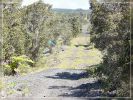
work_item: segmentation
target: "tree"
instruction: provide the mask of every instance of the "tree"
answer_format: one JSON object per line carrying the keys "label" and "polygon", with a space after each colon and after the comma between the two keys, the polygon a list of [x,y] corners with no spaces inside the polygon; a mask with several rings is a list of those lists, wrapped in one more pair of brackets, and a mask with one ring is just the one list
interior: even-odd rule
{"label": "tree", "polygon": [[78,17],[71,17],[73,18],[69,19],[70,24],[71,22],[72,31],[73,35],[72,33],[73,36],[71,37],[76,37],[80,32],[81,34],[81,25]]}
{"label": "tree", "polygon": [[[133,49],[132,51],[133,45],[133,3],[131,3],[131,43],[130,41],[131,45],[131,57],[130,55],[131,59],[131,67],[133,64]],[[133,73],[130,74],[132,74],[131,77],[132,77],[131,81],[132,85],[131,83],[132,90],[133,92]],[[131,72],[133,72],[133,68],[131,68]],[[132,96],[133,98],[133,93],[131,94]]]}
{"label": "tree", "polygon": [[91,18],[92,29],[91,34],[92,41],[96,44],[95,46],[104,52],[104,54],[102,66],[100,66],[97,70],[100,75],[102,75],[106,76],[107,79],[105,79],[108,84],[107,88],[108,88],[109,91],[112,91],[117,90],[117,96],[129,96],[130,92],[129,90],[130,72],[130,41],[129,43],[130,37],[130,12],[129,3],[125,3],[121,1],[121,3],[102,3],[95,1],[91,1],[91,7],[92,11]]}
{"label": "tree", "polygon": [[[8,65],[5,68],[8,73],[7,69],[11,67],[12,60],[11,58],[15,56],[15,57],[25,55],[25,56],[30,58],[31,59],[35,62],[37,62],[38,58],[42,53],[45,47],[46,48],[48,45],[48,41],[51,40],[55,42],[59,41],[58,40],[58,38],[63,37],[64,41],[63,39],[64,44],[68,44],[68,43],[72,38],[77,36],[80,32],[81,26],[78,16],[74,14],[68,15],[70,14],[60,14],[58,15],[54,13],[51,9],[52,6],[41,1],[39,1],[35,3],[28,6],[22,7],[20,7],[21,4],[21,0],[17,0],[17,2],[19,1],[20,3],[12,2],[12,0],[11,0],[7,2],[5,0],[3,4],[2,3],[3,9],[3,57],[3,61],[4,65]],[[13,70],[11,73],[13,73],[14,69]],[[12,67],[15,68],[17,67]],[[1,44],[1,40],[0,42]]]}
{"label": "tree", "polygon": [[3,4],[3,8],[4,6],[3,11],[3,41],[4,39],[3,44],[3,57],[5,60],[9,60],[12,55],[20,55],[24,53],[24,47],[23,45],[24,39],[23,35],[24,36],[23,32],[21,30],[21,23],[20,25],[21,18],[21,13],[19,9],[18,8],[18,4],[14,3],[15,4],[5,4],[7,3]]}
{"label": "tree", "polygon": [[0,77],[2,73],[2,66],[1,68],[2,62],[2,40],[3,42],[2,35],[2,4],[0,2]]}
{"label": "tree", "polygon": [[46,24],[48,19],[51,15],[50,8],[51,10],[51,6],[47,4],[45,4],[41,1],[38,2],[33,4],[29,6],[25,9],[24,9],[22,21],[23,27],[23,29],[22,29],[25,34],[25,40],[26,38],[25,45],[25,49],[26,47],[25,51],[28,56],[33,60],[37,60],[38,55],[40,47],[45,44],[47,39],[45,31],[46,27]]}

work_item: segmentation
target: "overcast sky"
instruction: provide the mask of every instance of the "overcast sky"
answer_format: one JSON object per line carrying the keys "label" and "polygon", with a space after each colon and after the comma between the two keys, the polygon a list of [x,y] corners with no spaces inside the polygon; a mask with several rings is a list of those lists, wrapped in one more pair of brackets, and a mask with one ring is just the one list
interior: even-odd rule
{"label": "overcast sky", "polygon": [[[90,0],[43,0],[44,2],[49,4],[53,5],[53,8],[61,8],[74,9],[80,8],[85,9],[89,9],[89,2],[88,1]],[[23,0],[23,1],[22,5],[25,6],[23,5],[28,5],[33,3],[39,0]]]}

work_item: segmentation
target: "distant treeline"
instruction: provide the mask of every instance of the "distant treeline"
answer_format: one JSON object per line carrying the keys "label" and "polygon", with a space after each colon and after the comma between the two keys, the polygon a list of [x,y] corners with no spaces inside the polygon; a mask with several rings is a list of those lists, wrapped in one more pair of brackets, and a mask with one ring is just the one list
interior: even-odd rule
{"label": "distant treeline", "polygon": [[53,8],[52,10],[58,13],[84,13],[88,14],[90,12],[88,10],[80,9],[65,9],[57,8]]}

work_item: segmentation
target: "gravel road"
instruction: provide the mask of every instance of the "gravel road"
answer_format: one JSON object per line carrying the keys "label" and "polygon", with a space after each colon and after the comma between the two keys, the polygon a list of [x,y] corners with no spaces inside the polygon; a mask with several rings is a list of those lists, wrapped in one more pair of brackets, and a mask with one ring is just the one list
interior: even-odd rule
{"label": "gravel road", "polygon": [[[14,100],[22,100],[19,98],[22,98],[24,100],[26,99],[31,100],[32,97],[32,100],[38,100],[48,98],[45,100],[56,100],[56,98],[58,98],[57,100],[63,100],[60,98],[67,98],[67,100],[86,100],[87,97],[98,97],[102,95],[102,91],[100,87],[102,85],[96,80],[98,79],[91,77],[85,70],[81,70],[63,69],[51,69],[47,70],[33,74],[27,75],[26,76],[12,77],[6,81],[8,82],[6,83],[15,83],[15,85],[11,88],[16,91],[18,91],[12,94],[6,96],[8,97],[6,99],[12,100],[11,97]],[[28,92],[27,93],[23,93],[23,89],[26,87],[28,90]],[[16,98],[13,98],[14,96]],[[52,99],[53,98],[55,99]]]}

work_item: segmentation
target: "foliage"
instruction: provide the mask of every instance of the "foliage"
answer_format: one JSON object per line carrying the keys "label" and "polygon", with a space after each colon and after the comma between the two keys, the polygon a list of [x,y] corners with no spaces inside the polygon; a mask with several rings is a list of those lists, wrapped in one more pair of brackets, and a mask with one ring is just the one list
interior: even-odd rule
{"label": "foliage", "polygon": [[3,67],[3,73],[6,75],[11,75],[12,74],[12,70],[10,66],[8,64],[4,64]]}
{"label": "foliage", "polygon": [[37,69],[35,68],[35,70],[39,69],[39,70],[43,69],[47,69],[49,67],[46,65],[46,61],[49,60],[48,58],[43,55],[38,58],[38,63],[37,61],[35,66],[37,67]]}
{"label": "foliage", "polygon": [[3,44],[3,58],[6,62],[7,61],[11,58],[10,57],[16,54],[22,55],[23,53],[24,55],[24,35],[22,31],[21,30],[20,19],[21,21],[20,17],[21,19],[21,13],[17,7],[19,5],[15,4],[10,4],[12,5],[5,5],[3,9],[3,18],[4,16],[3,21],[3,41],[4,39]]}
{"label": "foliage", "polygon": [[[14,71],[15,68],[18,68],[17,71],[22,70],[21,68],[22,68],[26,67],[30,69],[29,66],[25,66],[25,64],[22,64],[23,67],[18,67],[18,62],[23,59],[13,58],[14,57],[20,57],[21,55],[25,55],[31,59],[35,62],[32,66],[35,66],[37,61],[39,60],[39,58],[42,54],[43,50],[47,47],[49,47],[48,42],[49,40],[53,40],[57,45],[60,40],[60,37],[63,41],[63,44],[69,44],[72,38],[77,36],[81,31],[81,18],[77,17],[79,15],[77,14],[72,14],[74,13],[68,14],[62,14],[60,13],[58,14],[54,12],[53,13],[52,6],[48,4],[46,4],[41,0],[32,4],[28,6],[22,7],[20,7],[21,3],[21,0],[18,0],[18,3],[6,3],[6,2],[2,4],[3,10],[3,56],[2,62],[6,64],[4,65],[5,73],[7,72],[9,75],[10,70]],[[18,61],[13,61],[16,60]]]}
{"label": "foliage", "polygon": [[28,71],[29,64],[30,65],[34,63],[32,60],[25,56],[13,56],[13,58],[12,56],[9,64],[5,64],[4,67],[4,74],[8,75],[13,74],[17,73],[15,72],[18,71],[22,73],[26,73],[26,71]]}
{"label": "foliage", "polygon": [[19,65],[18,68],[15,69],[15,71],[21,75],[24,75],[31,72],[32,70],[31,66],[25,63],[23,63]]}
{"label": "foliage", "polygon": [[70,15],[66,14],[59,14],[61,13],[57,14],[55,13],[50,21],[51,22],[46,24],[50,27],[48,28],[50,29],[46,30],[46,32],[50,38],[56,41],[57,43],[59,39],[59,38],[63,39],[63,43],[65,44],[69,44],[71,39],[74,37],[75,37],[81,32],[80,28],[81,30],[81,25],[79,17],[78,17],[75,15],[71,16],[71,13]]}
{"label": "foliage", "polygon": [[[95,1],[91,1],[91,7],[92,11],[91,18],[92,29],[91,34],[91,39],[96,45],[96,47],[103,51],[104,55],[103,60],[103,64],[102,66],[98,68],[98,73],[101,73],[102,75],[107,77],[106,82],[108,83],[108,87],[107,87],[109,91],[117,90],[117,95],[120,96],[129,96],[129,91],[130,69],[130,46],[129,42],[130,38],[130,17],[129,10],[130,12],[129,6],[130,8],[129,3],[123,3],[125,2],[117,3],[100,3]],[[123,93],[118,94],[119,89],[120,90],[120,88]],[[125,86],[125,84],[128,89],[122,88],[122,86]]]}
{"label": "foliage", "polygon": [[25,48],[25,51],[26,53],[31,59],[36,61],[39,53],[40,47],[45,45],[47,40],[48,40],[47,34],[45,32],[46,27],[46,23],[48,23],[49,19],[52,15],[51,11],[50,13],[51,6],[47,4],[45,4],[41,1],[38,2],[28,6],[26,9],[24,7],[23,11],[22,20],[22,24],[23,28],[22,29],[25,35],[26,40],[24,44]]}
{"label": "foliage", "polygon": [[36,3],[27,7],[28,8],[23,9],[22,22],[23,29],[22,27],[22,29],[25,34],[25,38],[26,40],[24,44],[25,44],[25,51],[26,55],[28,55],[31,59],[36,61],[38,58],[41,50],[45,48],[44,47],[48,46],[47,42],[50,40],[52,40],[56,41],[60,36],[64,37],[64,38],[67,42],[73,37],[80,33],[81,26],[80,25],[79,18],[66,16],[67,15],[58,15],[52,12],[51,7],[51,5],[46,4],[40,1]]}
{"label": "foliage", "polygon": [[[1,63],[2,63],[2,25],[0,24],[0,66],[1,66]],[[2,23],[2,10],[1,9],[2,9],[2,4],[0,3],[0,23]],[[2,73],[2,67],[0,67],[0,77]],[[1,1],[0,1],[1,2]]]}
{"label": "foliage", "polygon": [[[131,49],[133,48],[133,2],[131,5],[131,39],[130,43],[131,45]],[[131,89],[133,92],[133,73],[131,73],[131,78],[132,76],[131,81]],[[133,50],[131,50],[131,54],[130,58],[131,56],[131,67],[133,64]],[[131,72],[133,72],[133,68],[131,68]],[[133,98],[133,94],[131,94],[132,96]]]}

